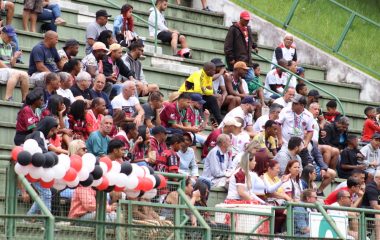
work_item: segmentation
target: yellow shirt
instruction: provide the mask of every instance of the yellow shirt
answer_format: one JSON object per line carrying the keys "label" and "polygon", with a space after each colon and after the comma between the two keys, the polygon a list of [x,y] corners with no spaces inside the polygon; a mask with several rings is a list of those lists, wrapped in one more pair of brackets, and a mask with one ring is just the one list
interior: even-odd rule
{"label": "yellow shirt", "polygon": [[258,144],[259,142],[261,148],[265,148],[269,150],[269,151],[272,150],[277,149],[277,142],[275,138],[271,136],[268,139],[266,143],[265,138],[265,131],[261,132],[254,137],[254,140],[258,141]]}
{"label": "yellow shirt", "polygon": [[[276,184],[277,183],[281,181],[277,176],[273,179],[266,173],[264,173],[263,178],[264,176],[264,181],[271,186]],[[284,193],[284,191],[282,187],[279,187],[276,192],[277,193]]]}
{"label": "yellow shirt", "polygon": [[[179,89],[178,91],[182,93],[183,92],[187,92],[198,93],[204,95],[212,95],[213,93],[212,80],[212,76],[207,76],[207,75],[203,69],[201,69],[191,74],[188,78],[182,85]],[[185,88],[190,86],[185,85],[189,85],[193,86],[189,89]],[[203,87],[205,90],[204,92],[202,89]]]}

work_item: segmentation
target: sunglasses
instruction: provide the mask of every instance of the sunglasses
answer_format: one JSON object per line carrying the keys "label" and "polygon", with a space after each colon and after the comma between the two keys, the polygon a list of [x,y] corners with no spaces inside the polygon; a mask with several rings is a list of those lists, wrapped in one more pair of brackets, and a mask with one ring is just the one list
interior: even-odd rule
{"label": "sunglasses", "polygon": [[87,148],[85,147],[79,149],[82,149],[80,150],[87,151]]}

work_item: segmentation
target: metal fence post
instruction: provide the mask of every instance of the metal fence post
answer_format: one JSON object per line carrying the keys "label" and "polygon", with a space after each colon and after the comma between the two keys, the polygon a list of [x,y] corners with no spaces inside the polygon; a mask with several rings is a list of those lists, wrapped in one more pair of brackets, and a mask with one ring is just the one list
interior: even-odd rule
{"label": "metal fence post", "polygon": [[103,191],[97,191],[96,196],[96,221],[98,222],[96,225],[96,239],[99,240],[104,240],[105,238],[105,225],[102,223],[98,223],[101,222],[105,222],[106,216],[106,193]]}
{"label": "metal fence post", "polygon": [[294,16],[295,11],[299,3],[299,0],[294,0],[291,7],[289,12],[286,18],[286,19],[283,24],[283,28],[285,29],[289,26],[290,22],[291,21],[293,16]]}
{"label": "metal fence post", "polygon": [[356,16],[357,15],[353,12],[352,12],[349,19],[348,20],[346,24],[344,29],[343,30],[341,35],[333,49],[334,52],[338,52],[341,47],[344,40]]}
{"label": "metal fence post", "polygon": [[[6,201],[5,205],[6,209],[6,214],[11,215],[17,214],[16,213],[16,207],[17,203],[16,188],[17,179],[16,174],[14,170],[14,164],[9,164],[7,169],[6,190]],[[6,225],[6,235],[9,240],[15,236],[15,218],[7,218]]]}

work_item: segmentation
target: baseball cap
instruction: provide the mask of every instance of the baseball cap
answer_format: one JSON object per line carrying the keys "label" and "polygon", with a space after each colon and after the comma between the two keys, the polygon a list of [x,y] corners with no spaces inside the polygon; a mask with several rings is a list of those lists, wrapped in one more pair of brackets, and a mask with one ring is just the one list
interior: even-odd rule
{"label": "baseball cap", "polygon": [[8,35],[10,37],[12,37],[16,35],[16,32],[14,28],[10,25],[7,25],[3,27],[1,31]]}
{"label": "baseball cap", "polygon": [[93,50],[102,50],[109,51],[106,47],[104,43],[100,42],[95,42],[92,47]]}
{"label": "baseball cap", "polygon": [[203,105],[203,104],[207,102],[204,100],[203,101],[202,95],[197,93],[193,93],[192,95],[191,93],[191,100],[199,103]]}
{"label": "baseball cap", "polygon": [[372,137],[372,139],[380,139],[380,133],[376,132],[375,132]]}
{"label": "baseball cap", "polygon": [[213,62],[215,66],[218,67],[224,67],[225,65],[221,59],[219,58],[215,58],[211,60],[212,64]]}
{"label": "baseball cap", "polygon": [[114,44],[111,44],[109,48],[109,52],[106,54],[108,55],[112,53],[114,51],[122,49],[121,45],[116,43],[112,43]]}
{"label": "baseball cap", "polygon": [[63,49],[67,48],[67,47],[79,45],[79,42],[77,40],[73,39],[70,39],[66,41],[63,47]]}
{"label": "baseball cap", "polygon": [[99,9],[96,13],[96,18],[101,17],[110,17],[113,15],[109,15],[106,10],[102,9],[100,11]]}
{"label": "baseball cap", "polygon": [[225,126],[230,126],[241,127],[241,123],[236,120],[236,119],[232,117],[227,117],[229,118],[224,119],[224,121],[223,121]]}
{"label": "baseball cap", "polygon": [[247,104],[258,105],[258,103],[253,97],[247,96],[246,97],[245,96],[241,102],[241,104]]}
{"label": "baseball cap", "polygon": [[307,102],[305,97],[299,94],[296,94],[294,98],[292,100],[293,103],[299,103],[304,105],[305,107],[307,103]]}
{"label": "baseball cap", "polygon": [[242,61],[239,61],[234,64],[234,69],[240,69],[238,68],[243,69],[249,70],[247,69],[249,69],[246,64],[246,63]]}
{"label": "baseball cap", "polygon": [[154,127],[153,127],[151,131],[152,135],[156,135],[161,133],[165,133],[165,134],[167,133],[165,128],[162,126],[156,126]]}
{"label": "baseball cap", "polygon": [[312,89],[314,90],[310,90],[308,94],[308,96],[310,96],[317,97],[317,98],[321,97],[321,96],[318,91],[319,90]]}
{"label": "baseball cap", "polygon": [[247,11],[242,11],[240,14],[240,18],[246,20],[250,20],[250,13]]}
{"label": "baseball cap", "polygon": [[302,67],[297,67],[296,71],[297,75],[298,75],[305,72],[305,69]]}

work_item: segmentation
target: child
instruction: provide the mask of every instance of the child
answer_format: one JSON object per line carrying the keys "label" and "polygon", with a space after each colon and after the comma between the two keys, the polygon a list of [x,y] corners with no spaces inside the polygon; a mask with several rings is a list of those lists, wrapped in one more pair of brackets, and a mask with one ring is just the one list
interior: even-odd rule
{"label": "child", "polygon": [[255,97],[260,99],[261,105],[265,106],[264,105],[264,96],[262,88],[257,83],[261,84],[262,86],[262,83],[259,78],[261,73],[260,65],[256,63],[254,63],[252,67],[254,71],[254,77],[251,81],[247,81],[249,95],[255,95]]}
{"label": "child", "polygon": [[176,152],[178,152],[181,148],[182,143],[183,145],[184,139],[183,135],[178,134],[174,134],[171,138],[170,143],[170,148],[166,150],[163,151],[161,155],[157,157],[155,168],[156,171],[163,172],[174,173],[178,173],[180,164],[180,159]]}
{"label": "child", "polygon": [[336,110],[337,108],[337,104],[335,100],[330,100],[326,105],[327,111],[324,115],[325,120],[331,123],[335,121],[340,115],[341,117],[341,113]]}
{"label": "child", "polygon": [[301,95],[307,97],[308,91],[308,90],[307,86],[303,83],[298,83],[296,86],[296,92]]}
{"label": "child", "polygon": [[193,142],[193,134],[187,132],[183,134],[184,141],[181,146],[181,148],[177,153],[180,159],[179,172],[188,176],[190,176],[195,182],[199,175],[197,163],[194,150],[191,147],[191,146]]}
{"label": "child", "polygon": [[365,114],[367,118],[364,123],[363,127],[362,138],[361,140],[364,142],[368,143],[372,140],[371,139],[375,132],[380,132],[380,127],[377,122],[376,119],[376,109],[373,107],[366,107],[364,111],[364,115]]}
{"label": "child", "polygon": [[363,161],[364,157],[363,155],[358,148],[358,138],[354,135],[348,135],[347,140],[347,145],[348,145],[341,153],[340,167],[336,170],[338,170],[338,174],[340,178],[344,178],[346,179],[351,176],[351,172],[356,169],[362,170],[367,169],[365,165],[360,163]]}

